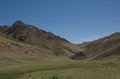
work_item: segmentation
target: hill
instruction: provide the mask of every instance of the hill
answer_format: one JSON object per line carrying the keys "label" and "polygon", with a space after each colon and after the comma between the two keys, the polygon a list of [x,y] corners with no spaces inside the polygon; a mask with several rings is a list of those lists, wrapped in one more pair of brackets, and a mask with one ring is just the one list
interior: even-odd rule
{"label": "hill", "polygon": [[70,58],[73,59],[78,59],[97,60],[120,60],[120,33],[118,32],[115,33],[111,35],[94,41],[82,43],[83,44],[73,44],[68,41],[67,40],[50,32],[47,32],[32,25],[26,24],[21,21],[17,21],[11,26],[0,26],[0,58],[13,58],[28,59],[47,60],[56,60],[65,59],[69,60]]}
{"label": "hill", "polygon": [[[109,36],[107,36],[105,37],[91,42],[87,42],[79,45],[79,46],[84,48],[85,49],[84,54],[85,54],[84,58],[88,59],[97,60],[120,60],[120,33],[118,32],[117,32]],[[79,57],[80,59],[80,56]]]}
{"label": "hill", "polygon": [[30,58],[39,59],[41,58],[50,59],[55,57],[68,58],[74,54],[82,50],[81,49],[81,48],[75,45],[70,43],[70,42],[65,39],[60,37],[61,36],[57,36],[50,32],[47,32],[36,27],[35,26],[26,24],[21,21],[17,21],[11,26],[0,26],[0,35],[1,39],[0,40],[1,44],[0,53],[1,57],[15,57]]}

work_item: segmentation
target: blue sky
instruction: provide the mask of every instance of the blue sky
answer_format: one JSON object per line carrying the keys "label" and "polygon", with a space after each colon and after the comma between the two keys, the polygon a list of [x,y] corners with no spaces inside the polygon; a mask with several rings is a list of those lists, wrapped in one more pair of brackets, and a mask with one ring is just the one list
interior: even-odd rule
{"label": "blue sky", "polygon": [[39,28],[43,29],[47,31],[53,32],[55,34],[67,39],[68,40],[73,43],[81,43],[81,42],[94,40],[105,36],[115,32],[120,32],[120,0],[0,0],[0,25],[10,25],[17,20],[22,20],[23,22],[37,26]]}

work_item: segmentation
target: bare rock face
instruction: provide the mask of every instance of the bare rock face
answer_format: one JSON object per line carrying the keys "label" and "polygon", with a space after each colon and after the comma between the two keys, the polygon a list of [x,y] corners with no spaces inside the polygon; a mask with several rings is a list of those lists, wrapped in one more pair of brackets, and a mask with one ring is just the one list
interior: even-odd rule
{"label": "bare rock face", "polygon": [[79,52],[77,53],[70,58],[76,60],[80,59],[84,59],[85,57],[85,56],[84,52]]}
{"label": "bare rock face", "polygon": [[47,32],[37,28],[34,26],[26,24],[21,21],[16,21],[12,26],[8,27],[3,27],[0,29],[4,31],[2,32],[9,36],[19,40],[22,41],[30,43],[38,43],[38,41],[43,40],[41,41],[45,40],[49,40],[60,41],[69,42],[67,40],[58,36],[57,36],[50,32]]}

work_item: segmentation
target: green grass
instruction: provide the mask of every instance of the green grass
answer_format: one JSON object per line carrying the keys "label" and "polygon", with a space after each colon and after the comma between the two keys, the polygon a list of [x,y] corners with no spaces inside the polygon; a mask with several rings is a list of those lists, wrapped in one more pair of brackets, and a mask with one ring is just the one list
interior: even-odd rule
{"label": "green grass", "polygon": [[24,62],[24,64],[9,66],[1,69],[0,72],[0,79],[120,79],[120,63],[107,62],[91,61],[92,62],[88,61],[79,61],[77,62],[41,62],[34,64],[36,63],[26,64]]}

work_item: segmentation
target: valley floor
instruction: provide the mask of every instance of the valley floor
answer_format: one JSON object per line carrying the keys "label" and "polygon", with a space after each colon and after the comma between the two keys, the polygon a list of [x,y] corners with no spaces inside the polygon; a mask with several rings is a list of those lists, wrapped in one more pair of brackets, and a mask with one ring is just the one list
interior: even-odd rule
{"label": "valley floor", "polygon": [[110,62],[94,61],[67,61],[61,62],[63,61],[57,62],[47,62],[43,61],[39,62],[22,61],[18,61],[0,60],[0,79],[120,79],[120,63],[116,62]]}

